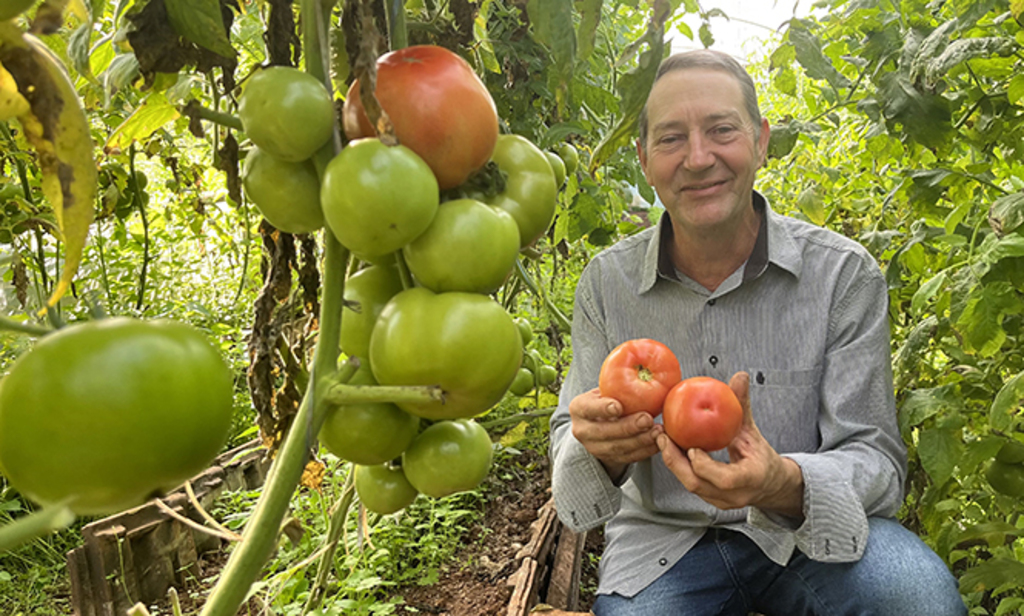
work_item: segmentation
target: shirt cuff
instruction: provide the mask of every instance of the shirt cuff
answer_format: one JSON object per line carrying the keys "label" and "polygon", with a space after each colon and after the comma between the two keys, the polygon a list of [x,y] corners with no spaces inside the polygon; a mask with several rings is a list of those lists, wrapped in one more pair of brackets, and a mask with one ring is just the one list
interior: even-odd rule
{"label": "shirt cuff", "polygon": [[[565,442],[561,447],[552,469],[552,490],[556,510],[562,522],[575,532],[582,532],[602,525],[616,514],[621,506],[622,492],[610,479],[603,465],[586,450],[571,433],[565,436]],[[629,468],[619,482],[624,482],[631,472]]]}
{"label": "shirt cuff", "polygon": [[792,518],[754,508],[748,513],[748,521],[751,525],[768,530],[786,530],[794,533],[797,548],[812,560],[823,562],[854,562],[862,557],[867,541],[869,529],[864,506],[854,489],[846,473],[832,460],[820,455],[810,454],[788,454],[801,468],[804,481],[803,513],[805,517],[801,524]]}

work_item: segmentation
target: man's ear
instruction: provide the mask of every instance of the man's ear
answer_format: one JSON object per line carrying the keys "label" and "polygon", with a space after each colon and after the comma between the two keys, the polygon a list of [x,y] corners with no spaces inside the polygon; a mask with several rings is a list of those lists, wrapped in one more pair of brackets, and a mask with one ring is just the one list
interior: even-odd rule
{"label": "man's ear", "polygon": [[762,117],[761,122],[761,127],[760,136],[758,142],[759,167],[764,166],[766,163],[767,150],[770,139],[770,125],[767,118]]}
{"label": "man's ear", "polygon": [[636,143],[636,147],[639,160],[643,171],[646,179],[647,177],[647,159],[646,150],[642,144],[640,139],[637,139]]}

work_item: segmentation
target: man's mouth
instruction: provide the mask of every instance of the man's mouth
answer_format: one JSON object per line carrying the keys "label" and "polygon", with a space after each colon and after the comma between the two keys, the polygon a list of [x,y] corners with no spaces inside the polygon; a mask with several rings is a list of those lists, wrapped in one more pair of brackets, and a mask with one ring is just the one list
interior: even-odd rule
{"label": "man's mouth", "polygon": [[686,185],[682,187],[681,191],[688,191],[695,192],[700,191],[718,186],[726,183],[726,180],[721,180],[719,181],[698,183]]}

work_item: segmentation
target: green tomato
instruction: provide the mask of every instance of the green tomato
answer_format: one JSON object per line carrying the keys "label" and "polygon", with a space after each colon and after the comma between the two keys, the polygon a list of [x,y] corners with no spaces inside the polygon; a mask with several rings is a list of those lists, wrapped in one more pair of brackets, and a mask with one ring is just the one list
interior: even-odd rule
{"label": "green tomato", "polygon": [[499,207],[513,216],[519,228],[521,248],[530,245],[546,231],[554,217],[558,187],[550,165],[545,154],[523,136],[506,134],[499,137],[491,158],[507,176],[505,190],[487,199],[487,203]]}
{"label": "green tomato", "polygon": [[1009,440],[1002,445],[994,459],[1009,464],[1024,464],[1024,444],[1016,440]]}
{"label": "green tomato", "polygon": [[[377,465],[394,459],[401,455],[418,433],[420,420],[390,403],[367,403],[352,405],[341,405],[330,410],[321,429],[319,438],[329,451],[340,458],[362,465]],[[363,363],[348,384],[353,385],[378,385],[367,363]]]}
{"label": "green tomato", "polygon": [[512,394],[522,397],[528,394],[534,389],[535,381],[535,374],[526,367],[519,369],[509,389]]}
{"label": "green tomato", "polygon": [[404,508],[413,502],[418,494],[417,490],[410,483],[401,468],[392,468],[386,464],[367,466],[356,466],[354,484],[360,500],[369,511],[384,515],[394,513]]}
{"label": "green tomato", "polygon": [[523,356],[522,366],[527,368],[536,374],[545,363],[539,352],[534,349],[530,349]]}
{"label": "green tomato", "polygon": [[524,347],[530,343],[533,338],[533,331],[529,321],[523,318],[516,318],[514,321],[519,330],[522,341]]}
{"label": "green tomato", "polygon": [[561,187],[565,182],[567,173],[566,172],[566,166],[563,160],[556,154],[549,151],[544,151],[545,155],[551,167],[555,177],[556,187]]}
{"label": "green tomato", "polygon": [[488,433],[476,422],[470,420],[441,421],[430,426],[417,437],[403,455],[403,469],[408,480],[419,492],[435,498],[440,498],[459,492],[470,490],[478,486],[486,476],[491,466],[493,449]]}
{"label": "green tomato", "polygon": [[307,73],[291,67],[274,66],[257,71],[247,80],[239,101],[238,114],[247,135],[257,146],[281,161],[299,162],[308,159],[331,138],[335,124],[334,103],[323,83]]}
{"label": "green tomato", "polygon": [[578,167],[579,157],[577,149],[571,144],[567,142],[560,145],[558,149],[558,154],[564,163],[567,175],[575,173]]}
{"label": "green tomato", "polygon": [[339,241],[353,252],[371,257],[396,251],[423,233],[433,220],[439,206],[439,192],[437,182],[431,170],[421,158],[404,146],[387,147],[377,139],[362,139],[349,144],[327,165],[321,188],[321,203],[327,223]]}
{"label": "green tomato", "polygon": [[507,212],[472,199],[460,199],[442,203],[428,229],[402,249],[410,271],[421,285],[435,292],[459,291],[488,294],[499,288],[512,270],[519,253],[519,234],[516,222]]}
{"label": "green tomato", "polygon": [[446,393],[444,402],[399,403],[401,409],[418,416],[433,420],[471,417],[484,412],[500,401],[518,370],[522,355],[520,335],[512,319],[498,303],[485,295],[454,292],[437,294],[419,286],[399,293],[384,307],[372,333],[369,356],[373,373],[382,385],[438,385]]}
{"label": "green tomato", "polygon": [[324,226],[324,218],[320,203],[320,182],[311,161],[289,162],[277,159],[255,146],[247,155],[242,175],[243,186],[248,197],[272,225],[284,232],[297,234],[314,232]]}
{"label": "green tomato", "polygon": [[995,459],[988,468],[986,472],[986,478],[989,483],[997,492],[1014,497],[1024,497],[1024,464],[1011,464]]}
{"label": "green tomato", "polygon": [[558,373],[555,367],[550,365],[545,364],[541,366],[537,373],[538,385],[545,387],[557,381]]}
{"label": "green tomato", "polygon": [[105,515],[144,503],[150,497],[175,487],[206,468],[223,447],[231,424],[233,401],[233,376],[218,352],[202,333],[187,325],[170,321],[141,321],[125,318],[112,318],[71,326],[45,337],[15,362],[0,386],[0,465],[13,486],[30,499],[44,505],[70,500],[69,507],[78,515]]}
{"label": "green tomato", "polygon": [[380,313],[389,300],[404,289],[396,265],[387,266],[372,265],[357,272],[346,281],[344,299],[353,307],[343,306],[340,336],[340,347],[348,356],[368,359],[371,333]]}

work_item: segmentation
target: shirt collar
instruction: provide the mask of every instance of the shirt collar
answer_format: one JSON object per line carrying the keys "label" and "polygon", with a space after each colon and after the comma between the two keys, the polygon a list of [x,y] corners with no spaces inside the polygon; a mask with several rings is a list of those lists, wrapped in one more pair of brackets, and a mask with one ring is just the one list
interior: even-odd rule
{"label": "shirt collar", "polygon": [[[753,196],[754,207],[762,213],[761,224],[753,250],[744,269],[744,281],[756,278],[766,270],[769,264],[773,263],[799,278],[801,267],[801,254],[795,242],[784,224],[781,216],[772,210],[766,198],[755,190]],[[640,282],[639,292],[644,293],[653,287],[659,275],[666,278],[675,279],[675,272],[668,249],[673,237],[672,225],[668,213],[664,212],[658,222],[646,250],[643,270]]]}

